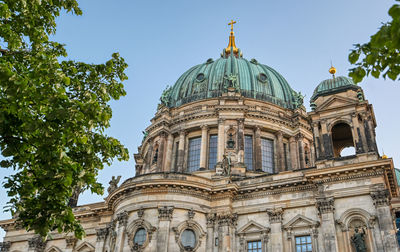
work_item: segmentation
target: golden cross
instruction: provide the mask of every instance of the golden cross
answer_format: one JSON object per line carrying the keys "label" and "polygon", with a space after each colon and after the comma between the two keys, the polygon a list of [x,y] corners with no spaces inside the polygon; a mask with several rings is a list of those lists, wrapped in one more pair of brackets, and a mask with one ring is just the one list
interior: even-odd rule
{"label": "golden cross", "polygon": [[233,32],[233,24],[237,23],[236,22],[236,21],[231,20],[231,22],[227,24],[230,25],[231,25],[231,32]]}

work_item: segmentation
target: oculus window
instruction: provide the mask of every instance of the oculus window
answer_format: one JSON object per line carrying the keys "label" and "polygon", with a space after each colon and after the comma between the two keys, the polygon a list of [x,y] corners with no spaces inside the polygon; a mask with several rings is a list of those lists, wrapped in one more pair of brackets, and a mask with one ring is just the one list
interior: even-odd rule
{"label": "oculus window", "polygon": [[198,170],[200,165],[200,153],[201,141],[201,137],[196,137],[198,138],[193,138],[189,139],[188,159],[188,164],[187,168],[188,172],[192,172]]}
{"label": "oculus window", "polygon": [[258,241],[248,241],[247,244],[247,252],[262,252],[262,244],[260,240]]}
{"label": "oculus window", "polygon": [[244,162],[247,168],[247,170],[253,170],[253,139],[251,135],[245,135],[244,148]]}
{"label": "oculus window", "polygon": [[182,232],[181,237],[181,241],[182,245],[185,249],[190,251],[195,248],[196,242],[196,237],[195,232],[191,229],[186,229]]}
{"label": "oculus window", "polygon": [[309,236],[299,236],[295,238],[295,244],[296,252],[312,252],[312,245],[311,236],[307,235]]}
{"label": "oculus window", "polygon": [[136,232],[134,236],[134,244],[136,244],[140,246],[142,246],[145,242],[147,238],[147,233],[145,229],[143,228],[139,228]]}
{"label": "oculus window", "polygon": [[261,141],[261,153],[262,167],[262,171],[270,173],[273,173],[274,171],[274,156],[273,141],[268,139],[262,138]]}
{"label": "oculus window", "polygon": [[215,169],[215,168],[217,161],[217,152],[218,136],[216,135],[211,135],[209,139],[209,149],[208,168],[211,169]]}

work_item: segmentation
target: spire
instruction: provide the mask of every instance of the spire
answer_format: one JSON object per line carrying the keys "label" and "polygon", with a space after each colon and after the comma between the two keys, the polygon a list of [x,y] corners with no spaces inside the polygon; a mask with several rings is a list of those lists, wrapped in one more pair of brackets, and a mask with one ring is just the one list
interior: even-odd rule
{"label": "spire", "polygon": [[233,25],[237,22],[233,20],[232,19],[230,23],[227,24],[231,26],[231,30],[229,38],[229,43],[227,47],[226,49],[225,47],[225,55],[227,56],[231,54],[232,54],[237,57],[239,56],[239,49],[236,47],[235,42],[235,38],[233,30]]}

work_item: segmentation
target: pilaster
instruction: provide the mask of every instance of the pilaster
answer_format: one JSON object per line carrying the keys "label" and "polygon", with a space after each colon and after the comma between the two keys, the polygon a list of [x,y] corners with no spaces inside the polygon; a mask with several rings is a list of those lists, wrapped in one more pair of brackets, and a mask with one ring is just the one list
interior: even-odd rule
{"label": "pilaster", "polygon": [[324,251],[328,252],[333,251],[337,251],[338,247],[338,244],[336,235],[334,215],[334,197],[316,197],[316,207],[319,215],[321,219],[321,227],[322,239],[323,243],[321,244],[320,251]]}
{"label": "pilaster", "polygon": [[260,127],[257,126],[255,129],[255,143],[254,147],[255,159],[255,165],[254,170],[258,170],[261,171],[262,169],[262,160],[261,143],[261,131]]}
{"label": "pilaster", "polygon": [[128,217],[128,213],[125,211],[122,212],[117,214],[117,231],[118,229],[117,234],[115,246],[115,251],[117,252],[121,252],[123,251],[123,247],[126,230],[127,223]]}
{"label": "pilaster", "polygon": [[277,168],[277,172],[280,172],[285,171],[285,156],[283,144],[283,135],[282,131],[278,131],[275,135],[276,135],[277,142],[276,147],[277,145],[277,162],[278,166]]}
{"label": "pilaster", "polygon": [[[108,234],[108,227],[106,227],[102,228],[96,229],[96,239],[95,252],[102,252],[104,248],[104,246],[105,240]],[[68,244],[67,242],[67,246],[68,248]]]}
{"label": "pilaster", "polygon": [[172,220],[174,208],[173,206],[163,206],[158,208],[158,210],[159,216],[158,214],[159,222],[159,226],[157,232],[157,251],[160,252],[167,252],[168,250],[168,239],[169,237],[171,218]]}
{"label": "pilaster", "polygon": [[8,252],[10,251],[11,243],[12,242],[7,241],[9,242],[0,242],[0,251],[3,252]]}
{"label": "pilaster", "polygon": [[28,247],[28,252],[43,252],[46,246],[47,242],[42,239],[43,238],[37,235],[36,235],[33,237],[28,239],[28,243],[29,249]]}
{"label": "pilaster", "polygon": [[267,251],[283,251],[283,247],[282,226],[282,220],[283,212],[284,212],[282,208],[276,208],[274,209],[267,209],[267,212],[269,219],[271,231],[270,236],[271,236],[270,241],[271,239],[270,245],[270,249]]}
{"label": "pilaster", "polygon": [[390,194],[388,189],[378,188],[374,188],[370,193],[374,203],[376,210],[379,227],[382,238],[382,242],[384,247],[384,251],[397,251],[398,246],[396,237],[396,233],[390,209]]}

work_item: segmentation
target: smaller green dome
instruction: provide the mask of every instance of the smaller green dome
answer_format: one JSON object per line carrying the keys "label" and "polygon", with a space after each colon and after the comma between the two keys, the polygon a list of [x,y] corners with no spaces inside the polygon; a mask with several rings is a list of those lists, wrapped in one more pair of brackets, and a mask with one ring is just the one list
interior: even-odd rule
{"label": "smaller green dome", "polygon": [[349,89],[351,89],[358,90],[359,88],[352,80],[352,79],[342,76],[338,76],[331,79],[328,79],[323,81],[316,87],[310,100],[310,102],[314,102],[319,96],[322,96],[339,92]]}

